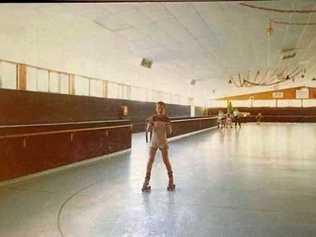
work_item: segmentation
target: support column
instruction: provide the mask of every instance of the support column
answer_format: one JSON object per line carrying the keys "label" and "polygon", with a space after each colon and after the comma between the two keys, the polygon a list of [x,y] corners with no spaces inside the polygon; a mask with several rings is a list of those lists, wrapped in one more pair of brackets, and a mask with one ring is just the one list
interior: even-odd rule
{"label": "support column", "polygon": [[189,98],[190,110],[190,115],[191,117],[195,117],[195,113],[194,98],[192,97]]}
{"label": "support column", "polygon": [[74,95],[75,93],[75,76],[76,75],[72,74],[67,75],[69,76],[69,83],[68,92],[70,95]]}
{"label": "support column", "polygon": [[26,90],[27,86],[27,66],[24,64],[18,64],[16,65],[17,69],[16,67],[17,75],[17,89],[20,90]]}
{"label": "support column", "polygon": [[106,81],[101,82],[103,83],[103,97],[106,98],[108,97],[108,82]]}

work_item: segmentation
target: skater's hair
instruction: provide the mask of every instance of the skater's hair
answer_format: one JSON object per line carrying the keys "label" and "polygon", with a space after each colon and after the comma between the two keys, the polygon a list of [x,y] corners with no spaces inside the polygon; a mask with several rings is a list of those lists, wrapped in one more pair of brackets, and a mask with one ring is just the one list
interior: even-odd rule
{"label": "skater's hair", "polygon": [[156,104],[156,106],[162,106],[164,111],[165,116],[167,113],[166,104],[164,102],[160,101],[159,100]]}
{"label": "skater's hair", "polygon": [[166,104],[164,102],[160,101],[159,100],[156,104],[164,107],[165,108],[166,108]]}

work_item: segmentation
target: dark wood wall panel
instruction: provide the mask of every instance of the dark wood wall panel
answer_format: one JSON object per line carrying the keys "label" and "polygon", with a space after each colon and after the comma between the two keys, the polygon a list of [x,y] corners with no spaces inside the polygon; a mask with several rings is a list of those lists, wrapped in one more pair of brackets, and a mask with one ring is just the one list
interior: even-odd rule
{"label": "dark wood wall panel", "polygon": [[[121,106],[125,105],[128,106],[129,114],[126,118],[132,121],[137,129],[137,123],[142,122],[154,112],[155,103],[115,99],[68,95],[48,93],[35,92],[16,90],[12,90],[0,89],[0,125],[30,124],[47,123],[55,123],[74,122],[107,120],[112,119],[116,120],[122,118],[121,110]],[[168,104],[168,113],[170,117],[186,116],[190,116],[190,106],[187,106]]]}
{"label": "dark wood wall panel", "polygon": [[217,119],[212,117],[207,118],[203,117],[205,118],[193,118],[195,119],[189,118],[185,119],[177,120],[172,121],[172,126],[173,132],[172,137],[182,135],[188,133],[193,132],[204,129],[216,126],[217,124]]}
{"label": "dark wood wall panel", "polygon": [[[108,122],[104,121],[97,126],[94,122],[90,128],[88,123],[83,128],[81,123],[66,124],[55,124],[50,127],[49,125],[37,125],[35,130],[32,126],[21,126],[23,130],[18,130],[19,127],[9,130],[5,127],[0,127],[0,181],[7,180],[62,166],[123,150],[127,149],[131,147],[131,127],[129,121],[114,121]],[[173,132],[172,137],[216,126],[216,118],[209,118],[202,117],[200,118],[179,118],[172,121]]]}
{"label": "dark wood wall panel", "polygon": [[[131,147],[131,125],[127,123],[125,125],[119,124],[115,126],[106,126],[86,128],[74,128],[74,124],[65,130],[48,130],[35,133],[13,134],[0,136],[0,181],[6,180],[46,170],[84,160],[127,149]],[[32,132],[32,127],[28,129]]]}
{"label": "dark wood wall panel", "polygon": [[[237,109],[241,112],[246,112],[251,113],[249,117],[243,119],[244,122],[251,122],[255,121],[255,116],[260,112],[263,116],[263,122],[316,122],[316,107],[300,108],[295,108],[291,107],[285,108],[269,108],[265,107],[259,108],[258,107],[254,108],[246,108],[242,107]],[[211,116],[216,116],[219,110],[226,112],[226,108],[209,108],[207,113]]]}
{"label": "dark wood wall panel", "polygon": [[[13,90],[0,89],[0,181],[7,180],[50,169],[127,149],[131,147],[131,140],[132,126],[135,131],[144,131],[145,119],[154,113],[155,103],[89,97]],[[216,120],[209,118],[190,118],[190,106],[173,105],[167,104],[168,114],[172,119],[174,131],[173,136],[176,136],[210,127],[216,125]],[[124,105],[128,106],[129,113],[128,117],[122,117],[121,108]]]}
{"label": "dark wood wall panel", "polygon": [[194,108],[195,112],[195,116],[204,116],[208,114],[204,114],[208,111],[204,111],[206,110],[202,107],[195,106]]}

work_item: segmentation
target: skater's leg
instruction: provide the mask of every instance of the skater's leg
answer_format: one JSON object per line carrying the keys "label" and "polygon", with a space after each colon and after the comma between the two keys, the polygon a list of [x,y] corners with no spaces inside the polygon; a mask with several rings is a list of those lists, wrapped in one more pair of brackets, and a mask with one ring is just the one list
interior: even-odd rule
{"label": "skater's leg", "polygon": [[168,172],[171,171],[172,171],[172,169],[170,161],[168,155],[168,150],[166,149],[161,149],[162,157],[163,157],[163,161],[166,167]]}
{"label": "skater's leg", "polygon": [[151,147],[149,151],[149,158],[147,164],[145,180],[143,186],[142,191],[149,191],[151,187],[150,188],[149,183],[151,175],[152,166],[154,162],[157,149],[158,148],[155,148]]}
{"label": "skater's leg", "polygon": [[165,149],[161,149],[163,160],[164,163],[166,167],[168,174],[169,181],[168,188],[167,186],[168,191],[173,191],[175,189],[175,185],[174,183],[172,167],[168,156],[168,150],[166,147]]}

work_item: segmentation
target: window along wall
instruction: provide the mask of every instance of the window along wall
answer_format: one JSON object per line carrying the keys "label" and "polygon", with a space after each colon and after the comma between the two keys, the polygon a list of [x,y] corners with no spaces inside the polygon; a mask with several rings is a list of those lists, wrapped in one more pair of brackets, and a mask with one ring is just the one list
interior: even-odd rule
{"label": "window along wall", "polygon": [[126,84],[79,75],[28,65],[5,60],[0,60],[0,88],[9,89],[19,89],[33,91],[78,95],[85,96],[102,97],[141,101],[154,102],[161,100],[167,103],[173,104],[188,105],[190,104],[188,97],[177,94],[140,87]]}

